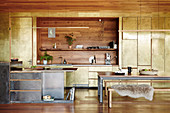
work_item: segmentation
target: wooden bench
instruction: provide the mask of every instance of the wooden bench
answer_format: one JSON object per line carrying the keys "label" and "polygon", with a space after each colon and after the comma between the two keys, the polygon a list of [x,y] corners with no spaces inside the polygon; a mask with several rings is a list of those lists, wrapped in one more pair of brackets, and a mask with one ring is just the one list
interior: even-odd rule
{"label": "wooden bench", "polygon": [[112,92],[115,90],[112,88],[108,88],[108,107],[111,108],[112,106]]}
{"label": "wooden bench", "polygon": [[[108,107],[111,108],[112,106],[112,92],[115,91],[113,88],[108,88]],[[163,89],[157,88],[159,89],[154,89],[154,91],[170,91],[170,89]]]}

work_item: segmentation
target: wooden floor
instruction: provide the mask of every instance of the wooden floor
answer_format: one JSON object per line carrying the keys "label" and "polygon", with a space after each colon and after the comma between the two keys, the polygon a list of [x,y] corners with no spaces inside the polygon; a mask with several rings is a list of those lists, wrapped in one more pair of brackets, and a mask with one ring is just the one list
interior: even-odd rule
{"label": "wooden floor", "polygon": [[113,105],[111,109],[108,109],[107,104],[107,99],[105,96],[103,104],[99,104],[98,100],[97,91],[96,89],[76,89],[75,100],[76,101],[72,104],[0,104],[0,113],[170,113],[170,92],[155,92],[153,101],[149,101],[143,98],[134,99],[129,97],[122,97],[115,93],[113,93]]}

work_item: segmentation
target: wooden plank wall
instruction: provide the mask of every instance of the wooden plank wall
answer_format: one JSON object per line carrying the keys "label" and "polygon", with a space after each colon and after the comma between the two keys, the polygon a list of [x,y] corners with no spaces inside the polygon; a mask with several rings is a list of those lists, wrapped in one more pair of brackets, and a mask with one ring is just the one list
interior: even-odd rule
{"label": "wooden plank wall", "polygon": [[43,11],[41,12],[48,11],[72,11],[96,11],[111,10],[114,12],[125,13],[123,12],[132,13],[137,12],[137,13],[141,11],[143,13],[149,13],[158,12],[158,6],[159,8],[159,12],[169,12],[170,10],[170,6],[169,8],[170,1],[168,0],[40,0],[24,0],[26,1],[20,0],[1,0],[0,3],[0,11],[5,12],[3,11],[10,12],[26,12],[30,11],[32,12]]}
{"label": "wooden plank wall", "polygon": [[[38,52],[37,60],[44,52],[45,51],[40,51],[40,48],[49,48],[47,49],[53,48],[53,44],[56,43],[57,45],[57,49],[68,49],[68,45],[66,40],[65,35],[72,33],[75,35],[76,39],[73,44],[73,48],[75,48],[77,44],[78,45],[83,45],[85,49],[86,48],[92,46],[108,46],[111,41],[118,43],[118,18],[67,18],[47,17],[38,17],[37,20],[37,27],[66,27],[64,28],[56,28],[56,38],[48,38],[48,29],[46,28],[38,28],[37,31],[37,37],[38,37],[37,41],[38,49],[37,54]],[[92,56],[96,55],[98,64],[104,64],[105,54],[106,53],[110,53],[112,58],[119,55],[117,51],[48,51],[48,53],[54,57],[54,59],[53,63],[60,63],[61,61],[62,60],[58,57],[62,57],[65,59],[70,63],[74,64],[78,64],[82,63],[85,64],[89,64],[89,57]],[[112,64],[118,64],[117,59],[112,60]],[[66,28],[68,27],[90,27],[88,28]],[[101,19],[101,21],[98,20]]]}

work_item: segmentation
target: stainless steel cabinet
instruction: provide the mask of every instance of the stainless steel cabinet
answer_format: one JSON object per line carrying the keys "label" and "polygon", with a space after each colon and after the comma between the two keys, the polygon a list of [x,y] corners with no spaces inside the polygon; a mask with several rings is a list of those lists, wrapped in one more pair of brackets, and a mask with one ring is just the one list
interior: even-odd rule
{"label": "stainless steel cabinet", "polygon": [[10,80],[10,100],[13,101],[40,101],[42,96],[41,93],[41,87],[42,89],[41,80],[41,73],[11,73]]}

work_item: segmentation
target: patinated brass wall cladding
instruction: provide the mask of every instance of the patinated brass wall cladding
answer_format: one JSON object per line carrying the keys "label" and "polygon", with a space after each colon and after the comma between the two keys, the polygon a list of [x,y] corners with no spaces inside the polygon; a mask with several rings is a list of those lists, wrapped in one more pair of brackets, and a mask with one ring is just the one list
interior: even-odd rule
{"label": "patinated brass wall cladding", "polygon": [[79,69],[76,71],[75,72],[75,83],[78,84],[88,84],[88,69],[90,68],[86,67],[75,67]]}
{"label": "patinated brass wall cladding", "polygon": [[[137,22],[138,18],[134,17],[130,18],[126,17],[124,18],[123,19],[123,30],[137,30],[138,23]],[[137,32],[129,32],[131,33],[127,32],[123,32],[123,39],[137,39]]]}
{"label": "patinated brass wall cladding", "polygon": [[31,17],[27,17],[21,18],[19,17],[17,18],[13,17],[15,18],[11,18],[11,58],[17,58],[22,61],[23,61],[23,66],[26,67],[30,67],[32,64],[32,19]]}
{"label": "patinated brass wall cladding", "polygon": [[75,80],[76,80],[75,77],[75,72],[67,72],[66,75],[66,86],[68,87],[72,87],[74,83],[75,84],[76,83]]}
{"label": "patinated brass wall cladding", "polygon": [[[165,17],[152,17],[152,21],[151,19],[152,23],[152,27],[151,25],[152,29],[164,29],[165,27]],[[153,33],[152,32],[152,34],[153,34]]]}
{"label": "patinated brass wall cladding", "polygon": [[144,33],[140,32],[139,34],[138,32],[138,65],[151,65],[151,33],[150,32],[146,32]]}
{"label": "patinated brass wall cladding", "polygon": [[98,73],[96,72],[103,71],[114,71],[118,70],[118,67],[116,66],[114,67],[110,66],[104,67],[100,66],[100,67],[91,66],[89,67],[88,76],[88,81],[89,87],[97,87],[98,85]]}
{"label": "patinated brass wall cladding", "polygon": [[[139,32],[138,35],[138,65],[151,65],[151,32]],[[138,29],[143,30],[147,29],[151,29],[151,18],[139,18],[138,21]]]}
{"label": "patinated brass wall cladding", "polygon": [[[165,35],[165,70],[166,72],[170,72],[170,45],[169,47],[170,41],[170,32],[166,32]],[[170,18],[165,18],[165,22],[166,24],[165,25],[165,29],[170,29]]]}
{"label": "patinated brass wall cladding", "polygon": [[74,72],[68,73],[70,72],[67,73],[66,78],[67,79],[66,84],[67,86],[72,87],[75,83],[77,86],[78,87],[84,86],[82,87],[86,86],[87,88],[88,84],[88,71],[89,67],[75,67],[79,69],[78,70]]}
{"label": "patinated brass wall cladding", "polygon": [[[137,67],[137,32],[123,32],[123,36],[122,40],[123,38],[122,45],[122,65],[123,67],[127,66],[131,65],[129,66]],[[123,18],[123,30],[137,30],[137,19],[136,17],[132,17],[130,18],[127,17]]]}
{"label": "patinated brass wall cladding", "polygon": [[123,40],[122,43],[123,43],[122,47],[123,45],[122,50],[123,50],[122,55],[122,66],[125,67],[130,66],[137,67],[137,40]]}
{"label": "patinated brass wall cladding", "polygon": [[[169,55],[170,51],[168,45],[170,43],[169,40],[169,36],[170,38],[169,32],[137,32],[137,36],[135,35],[134,34],[134,32],[123,32],[123,42],[122,46],[123,50],[122,57],[122,62],[123,66],[133,65],[132,64],[131,62],[135,62],[136,60],[137,64],[138,70],[144,68],[151,68],[159,70],[161,72],[167,71],[170,70],[170,69],[168,66],[170,63],[169,58],[170,56]],[[134,19],[134,17],[125,17],[127,18],[123,18],[123,29],[126,30],[135,30],[136,26],[136,20],[137,22],[137,30],[141,30],[160,29],[170,29],[169,22],[170,19],[165,17],[159,17],[161,18],[155,17],[145,17]],[[136,54],[136,50],[137,52],[137,56],[133,56],[132,55],[131,51],[130,53],[130,47]],[[138,50],[133,49],[131,48],[136,48],[134,46],[136,43],[136,47],[137,49]],[[133,36],[133,34],[134,36],[134,38],[130,38],[129,36]],[[134,44],[131,44],[127,41],[131,41],[131,43],[133,42]],[[132,58],[134,58],[132,59],[128,61],[129,58],[133,57]],[[128,23],[132,23],[130,25],[126,24]],[[129,25],[132,29],[128,28]],[[137,43],[136,40],[131,40],[133,39],[137,39]],[[127,48],[128,43],[129,45]],[[134,27],[131,26],[134,25]],[[135,59],[134,59],[135,57],[137,58]]]}
{"label": "patinated brass wall cladding", "polygon": [[8,17],[9,19],[9,14],[7,13],[0,13],[0,21],[1,19],[0,24],[0,61],[4,61],[9,62],[9,57],[10,55],[9,52],[10,54],[9,49],[9,21]]}
{"label": "patinated brass wall cladding", "polygon": [[165,50],[164,52],[165,48],[165,40],[163,39],[152,39],[152,68],[155,69],[159,70],[160,71],[164,71],[164,63],[165,59],[164,61],[165,54],[164,56]]}

